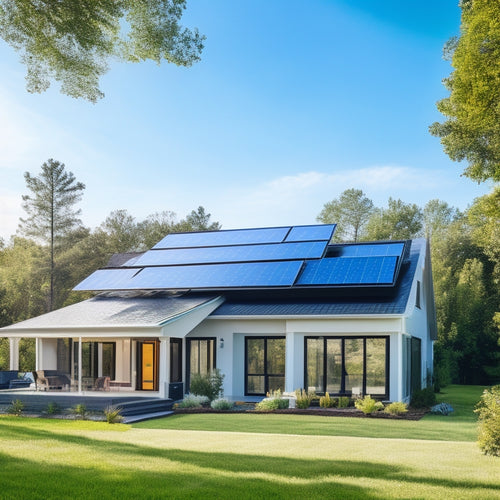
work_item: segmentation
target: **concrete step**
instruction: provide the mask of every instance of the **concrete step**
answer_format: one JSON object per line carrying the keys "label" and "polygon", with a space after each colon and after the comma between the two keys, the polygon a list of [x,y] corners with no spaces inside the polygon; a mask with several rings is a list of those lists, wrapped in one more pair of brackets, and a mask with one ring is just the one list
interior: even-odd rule
{"label": "concrete step", "polygon": [[140,414],[127,416],[124,416],[123,423],[129,424],[143,421],[153,419],[165,417],[173,414],[174,413],[171,409],[170,411],[164,411],[149,413]]}

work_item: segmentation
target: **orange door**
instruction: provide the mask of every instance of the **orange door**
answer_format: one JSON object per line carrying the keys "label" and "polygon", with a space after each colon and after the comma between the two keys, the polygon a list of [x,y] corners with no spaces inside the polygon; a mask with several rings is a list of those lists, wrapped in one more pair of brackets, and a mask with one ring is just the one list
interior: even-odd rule
{"label": "orange door", "polygon": [[154,390],[154,386],[155,366],[155,343],[146,343],[145,341],[142,345],[142,390]]}

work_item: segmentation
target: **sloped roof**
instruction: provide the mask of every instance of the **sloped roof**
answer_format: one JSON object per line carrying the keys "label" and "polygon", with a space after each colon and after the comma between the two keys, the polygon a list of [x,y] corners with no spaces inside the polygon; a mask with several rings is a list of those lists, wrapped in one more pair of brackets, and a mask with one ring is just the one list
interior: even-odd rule
{"label": "sloped roof", "polygon": [[170,320],[195,309],[215,299],[217,297],[192,294],[188,296],[174,297],[160,294],[142,295],[113,294],[111,295],[99,295],[92,298],[1,329],[0,331],[10,332],[14,333],[18,330],[76,328],[133,326],[144,327],[159,327]]}

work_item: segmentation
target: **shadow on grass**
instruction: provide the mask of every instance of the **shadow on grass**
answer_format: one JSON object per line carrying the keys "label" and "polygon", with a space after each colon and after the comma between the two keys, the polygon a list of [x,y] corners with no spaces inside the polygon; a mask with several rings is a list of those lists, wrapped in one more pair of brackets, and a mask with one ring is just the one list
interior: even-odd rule
{"label": "shadow on grass", "polygon": [[[22,425],[11,426],[0,423],[0,437],[4,439],[41,440],[75,446],[75,455],[91,453],[96,459],[95,467],[63,466],[32,458],[22,459],[0,454],[0,469],[2,473],[1,498],[31,499],[70,498],[302,498],[363,498],[369,500],[381,497],[372,488],[356,485],[356,479],[369,478],[451,488],[474,488],[497,489],[498,485],[472,481],[408,476],[413,471],[406,467],[362,461],[288,458],[251,455],[236,453],[214,453],[172,449],[164,449],[105,440],[95,440],[90,438],[32,428]],[[134,463],[145,469],[150,462],[157,469],[162,467],[164,462],[165,471],[135,470]],[[338,481],[335,476],[352,478],[351,485]],[[294,478],[306,480],[307,484],[293,482]],[[42,453],[38,448],[33,454],[40,457]],[[248,476],[253,474],[265,474],[258,478]],[[121,462],[121,467],[112,465]],[[50,454],[50,444],[46,450]]]}

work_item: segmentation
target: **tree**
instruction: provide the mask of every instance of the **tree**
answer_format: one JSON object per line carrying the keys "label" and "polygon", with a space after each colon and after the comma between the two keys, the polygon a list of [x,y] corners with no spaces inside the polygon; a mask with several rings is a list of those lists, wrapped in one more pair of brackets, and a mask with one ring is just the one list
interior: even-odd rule
{"label": "tree", "polygon": [[423,214],[421,209],[415,204],[407,204],[399,199],[397,200],[389,197],[387,209],[376,209],[367,224],[366,232],[367,239],[373,240],[394,239],[410,239],[415,237],[421,232],[423,225]]}
{"label": "tree", "polygon": [[103,232],[106,236],[106,246],[110,254],[137,251],[142,249],[139,226],[134,217],[129,214],[127,210],[121,209],[110,212],[110,214],[100,226],[98,230]]}
{"label": "tree", "polygon": [[146,1],[126,0],[61,0],[57,1],[0,0],[0,37],[21,54],[21,60],[27,67],[27,88],[29,92],[43,92],[49,87],[51,78],[61,82],[61,92],[76,98],[82,97],[94,103],[104,95],[99,88],[99,79],[107,70],[111,59],[128,62],[151,60],[159,64],[164,61],[181,66],[190,66],[200,59],[204,38],[197,31],[183,28],[179,23],[186,5],[186,0],[150,0]]}
{"label": "tree", "polygon": [[197,210],[193,210],[186,216],[185,223],[189,231],[216,231],[221,229],[221,224],[218,222],[210,222],[211,214],[205,212],[204,206],[199,206]]}
{"label": "tree", "polygon": [[19,231],[26,236],[35,238],[43,243],[48,244],[50,253],[50,281],[48,307],[49,311],[53,309],[54,301],[55,253],[64,236],[81,225],[81,221],[78,217],[81,211],[73,208],[76,203],[81,199],[85,185],[76,181],[73,173],[65,171],[65,164],[50,159],[42,165],[42,171],[38,177],[34,177],[27,171],[24,175],[27,188],[31,191],[32,195],[23,195],[23,208],[29,216],[25,219],[20,218]]}
{"label": "tree", "polygon": [[423,221],[425,238],[432,239],[434,234],[438,234],[445,229],[455,220],[461,215],[459,210],[454,207],[449,206],[447,203],[438,199],[434,199],[427,202],[423,210]]}
{"label": "tree", "polygon": [[333,239],[336,241],[358,241],[367,222],[374,211],[373,202],[365,196],[362,190],[356,189],[347,189],[339,197],[325,204],[322,210],[316,219],[319,222],[330,224],[335,223],[337,224]]}
{"label": "tree", "polygon": [[452,160],[457,161],[467,160],[468,165],[464,172],[466,176],[479,182],[489,179],[500,182],[500,91],[500,6],[500,2],[488,0],[463,0],[460,4],[462,11],[461,37],[451,39],[445,46],[445,58],[449,58],[454,69],[450,76],[443,83],[450,92],[450,96],[437,102],[437,108],[447,119],[442,123],[436,122],[430,126],[430,133],[440,138],[445,151]]}

